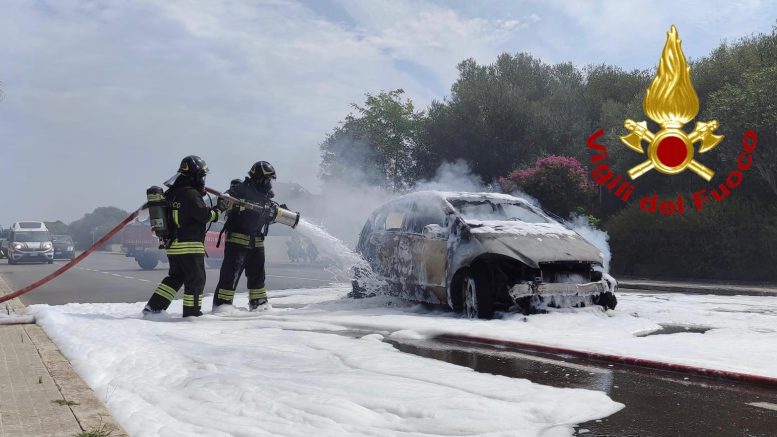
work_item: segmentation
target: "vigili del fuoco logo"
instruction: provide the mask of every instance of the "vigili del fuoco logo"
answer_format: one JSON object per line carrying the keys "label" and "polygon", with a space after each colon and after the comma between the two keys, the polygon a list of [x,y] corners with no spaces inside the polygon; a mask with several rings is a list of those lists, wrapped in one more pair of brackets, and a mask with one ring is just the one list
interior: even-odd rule
{"label": "vigili del fuoco logo", "polygon": [[[712,150],[723,140],[724,135],[715,134],[719,126],[718,120],[697,121],[694,129],[688,134],[683,127],[697,116],[699,109],[699,100],[691,82],[690,69],[686,61],[676,27],[673,25],[667,35],[667,40],[660,59],[656,76],[647,90],[643,102],[643,112],[662,128],[656,132],[651,132],[645,121],[636,122],[627,118],[623,126],[629,131],[619,139],[634,152],[647,155],[645,160],[627,171],[629,179],[613,172],[611,168],[604,160],[608,157],[607,148],[595,141],[605,133],[601,128],[587,139],[587,147],[596,152],[591,158],[592,164],[600,163],[592,171],[593,180],[608,189],[626,203],[632,195],[636,185],[631,182],[650,171],[655,170],[667,175],[675,175],[689,170],[708,182],[712,181],[715,171],[704,165],[701,157],[696,157],[696,144],[700,155]],[[721,201],[728,197],[731,192],[742,183],[744,173],[750,169],[757,140],[756,133],[751,130],[744,133],[742,149],[737,159],[737,167],[729,172],[725,180],[713,188],[699,190],[693,193],[688,206],[701,211],[704,207],[704,203],[710,200]],[[661,213],[667,215],[686,212],[686,202],[681,194],[675,199],[659,201],[658,194],[641,198],[639,207],[644,211]]]}

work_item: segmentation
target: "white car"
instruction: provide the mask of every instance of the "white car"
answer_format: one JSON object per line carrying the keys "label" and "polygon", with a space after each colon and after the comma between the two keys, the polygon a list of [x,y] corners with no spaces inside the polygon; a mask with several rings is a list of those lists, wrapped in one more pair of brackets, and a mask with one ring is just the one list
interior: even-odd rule
{"label": "white car", "polygon": [[39,221],[21,221],[13,224],[10,230],[10,234],[8,244],[8,263],[13,265],[19,262],[46,262],[52,265],[54,258],[54,251],[52,239],[50,234],[44,223]]}

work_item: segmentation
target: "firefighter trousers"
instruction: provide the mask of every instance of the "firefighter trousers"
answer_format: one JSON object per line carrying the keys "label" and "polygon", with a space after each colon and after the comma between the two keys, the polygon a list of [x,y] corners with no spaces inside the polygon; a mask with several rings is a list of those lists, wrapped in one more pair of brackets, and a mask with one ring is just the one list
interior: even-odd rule
{"label": "firefighter trousers", "polygon": [[258,239],[253,246],[227,241],[225,245],[224,257],[220,272],[219,281],[214,295],[213,308],[223,304],[232,304],[235,292],[241,273],[245,270],[249,298],[249,302],[256,304],[263,304],[267,299],[267,292],[265,286],[265,255],[263,241]]}
{"label": "firefighter trousers", "polygon": [[184,286],[183,307],[183,317],[202,315],[201,309],[202,299],[206,278],[203,254],[186,254],[184,255],[168,255],[169,265],[168,276],[164,278],[155,290],[148,302],[148,307],[155,311],[167,309],[181,287]]}

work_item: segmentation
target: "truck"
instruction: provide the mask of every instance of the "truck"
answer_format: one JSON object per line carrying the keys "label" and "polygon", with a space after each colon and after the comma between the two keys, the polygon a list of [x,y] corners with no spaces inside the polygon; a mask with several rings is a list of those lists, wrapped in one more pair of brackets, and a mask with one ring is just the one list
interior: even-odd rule
{"label": "truck", "polygon": [[[160,242],[151,229],[149,222],[138,220],[126,226],[122,233],[121,239],[122,249],[126,257],[134,258],[142,270],[154,270],[160,262],[167,263],[167,258],[164,250],[160,248]],[[205,249],[207,254],[206,261],[209,267],[215,268],[220,266],[224,256],[224,240],[217,249],[216,245],[223,223],[214,221],[206,235],[205,242]]]}

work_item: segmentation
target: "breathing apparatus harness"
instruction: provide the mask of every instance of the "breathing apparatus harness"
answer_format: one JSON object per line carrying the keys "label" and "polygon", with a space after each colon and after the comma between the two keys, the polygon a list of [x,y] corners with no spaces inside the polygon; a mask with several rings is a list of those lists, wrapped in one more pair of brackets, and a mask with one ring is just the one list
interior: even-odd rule
{"label": "breathing apparatus harness", "polygon": [[[170,191],[157,186],[152,186],[146,190],[151,229],[160,241],[159,249],[168,249],[177,236],[177,228],[174,224],[172,212],[175,208],[174,199],[170,199]],[[208,195],[212,194],[218,197],[220,202],[224,203],[228,209],[236,205],[245,209],[259,212],[263,216],[261,235],[266,236],[269,230],[269,225],[273,223],[280,223],[295,229],[300,219],[300,213],[287,210],[285,205],[281,205],[271,200],[262,205],[235,198],[205,186],[204,190]],[[176,173],[173,177],[163,184],[170,188],[180,173]],[[219,247],[224,229],[221,230],[216,246]]]}
{"label": "breathing apparatus harness", "polygon": [[[262,204],[255,203],[236,198],[224,193],[219,192],[206,186],[205,191],[215,195],[219,198],[219,202],[225,204],[227,209],[231,209],[234,206],[238,206],[247,210],[251,210],[257,212],[261,215],[260,223],[262,223],[259,234],[266,238],[269,231],[269,224],[278,223],[294,228],[298,225],[300,218],[300,213],[288,210],[285,204],[278,204],[277,202],[270,200]],[[220,233],[216,246],[219,247],[223,233],[227,230],[225,226]]]}

